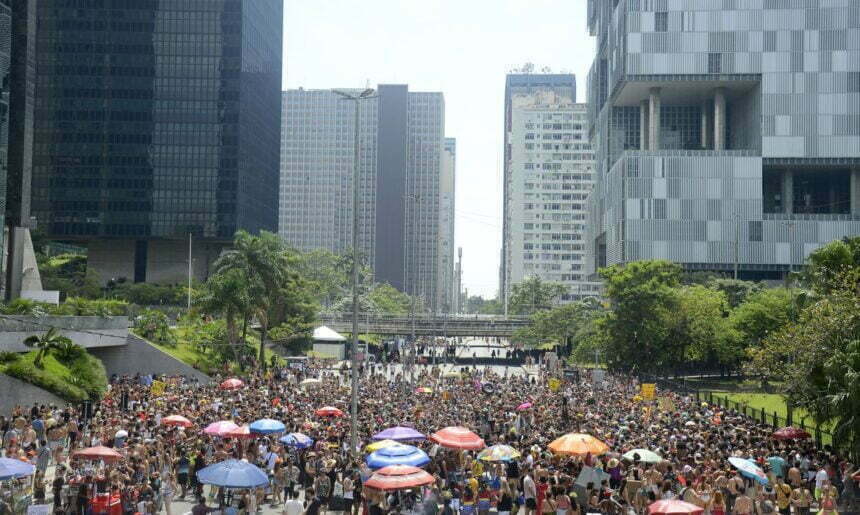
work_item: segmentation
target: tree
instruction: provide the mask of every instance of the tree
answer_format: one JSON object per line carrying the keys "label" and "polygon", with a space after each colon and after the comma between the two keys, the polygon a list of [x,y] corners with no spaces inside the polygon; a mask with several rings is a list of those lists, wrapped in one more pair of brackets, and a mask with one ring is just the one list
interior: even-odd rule
{"label": "tree", "polygon": [[410,308],[411,300],[410,296],[398,290],[387,283],[375,283],[367,295],[367,299],[376,313],[395,315],[404,315],[408,313]]}
{"label": "tree", "polygon": [[797,291],[784,288],[770,288],[753,293],[741,304],[730,313],[727,324],[733,329],[730,353],[734,356],[730,361],[736,364],[741,362],[747,355],[749,350],[758,348],[767,337],[782,328],[797,316]]}
{"label": "tree", "polygon": [[[850,271],[860,269],[860,236],[832,241],[809,254],[807,266],[802,273],[802,280],[816,292],[820,294],[826,294],[836,288],[842,288],[847,277],[851,277]],[[860,283],[854,285],[860,292]]]}
{"label": "tree", "polygon": [[518,283],[513,285],[511,295],[509,299],[509,312],[516,315],[529,315],[540,310],[551,309],[566,290],[564,285],[557,283],[543,281],[539,276],[531,276]]}
{"label": "tree", "polygon": [[731,278],[725,278],[719,277],[708,280],[704,285],[711,289],[717,290],[723,292],[726,296],[729,307],[733,309],[740,305],[751,295],[762,290],[763,284],[750,281],[738,280]]}
{"label": "tree", "polygon": [[52,327],[47,332],[42,335],[32,335],[24,339],[23,343],[28,347],[38,349],[33,364],[40,369],[44,368],[43,358],[55,349],[66,346],[72,342],[69,338],[60,334],[57,329]]}
{"label": "tree", "polygon": [[731,347],[731,328],[726,319],[729,308],[726,294],[720,290],[711,289],[701,285],[679,287],[675,290],[677,311],[669,321],[672,325],[675,338],[686,344],[683,357],[687,360],[702,363],[725,363],[735,361],[737,357]]}
{"label": "tree", "polygon": [[204,312],[220,316],[224,318],[226,329],[227,342],[233,350],[239,339],[238,328],[238,317],[245,319],[251,311],[250,293],[242,270],[228,269],[218,271],[211,275],[199,292],[194,304],[200,307]]}
{"label": "tree", "polygon": [[514,341],[530,346],[536,346],[547,343],[566,344],[570,340],[577,342],[583,340],[596,318],[602,314],[602,307],[589,301],[581,301],[567,304],[548,310],[540,311],[532,315],[529,326],[517,330],[514,335]]}

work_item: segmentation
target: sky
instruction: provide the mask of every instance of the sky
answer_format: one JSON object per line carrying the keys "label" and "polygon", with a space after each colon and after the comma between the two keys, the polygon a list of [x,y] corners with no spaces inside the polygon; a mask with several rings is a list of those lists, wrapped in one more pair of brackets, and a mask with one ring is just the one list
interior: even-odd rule
{"label": "sky", "polygon": [[343,0],[286,0],[284,14],[284,88],[341,88],[390,83],[407,83],[411,91],[441,91],[445,97],[446,136],[457,138],[456,203],[456,245],[463,248],[463,285],[470,293],[492,298],[497,294],[499,261],[502,238],[502,179],[504,87],[506,73],[531,61],[537,70],[547,66],[554,72],[576,73],[578,102],[585,101],[585,84],[595,45],[586,28],[586,0]]}

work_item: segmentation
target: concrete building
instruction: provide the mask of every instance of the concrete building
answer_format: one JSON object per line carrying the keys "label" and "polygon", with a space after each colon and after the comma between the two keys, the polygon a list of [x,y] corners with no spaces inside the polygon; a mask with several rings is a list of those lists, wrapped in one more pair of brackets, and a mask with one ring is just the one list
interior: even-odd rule
{"label": "concrete building", "polygon": [[[441,93],[410,92],[407,85],[379,85],[375,97],[361,102],[359,121],[360,168],[359,246],[372,265],[376,280],[389,283],[399,290],[421,296],[429,308],[439,308],[440,280],[440,236],[441,189],[444,147],[444,100]],[[352,207],[355,115],[353,105],[329,90],[297,90],[285,91],[282,116],[282,141],[279,233],[286,242],[301,249],[322,248],[342,252],[352,247]]]}
{"label": "concrete building", "polygon": [[560,300],[565,302],[599,294],[599,284],[586,280],[584,267],[587,211],[585,202],[593,183],[593,154],[588,140],[585,105],[575,103],[576,88],[574,75],[521,74],[507,76],[506,103],[503,268],[503,300],[507,301],[514,285],[532,276],[567,286]]}
{"label": "concrete building", "polygon": [[455,266],[455,188],[456,166],[456,138],[445,138],[439,187],[438,272],[437,283],[438,301],[434,311],[438,313],[452,313],[454,308]]}
{"label": "concrete building", "polygon": [[817,247],[839,237],[860,234],[860,7],[854,0],[772,2],[757,0],[743,2],[588,0],[588,25],[598,44],[589,79],[590,130],[597,160],[597,183],[589,202],[591,218],[590,268],[643,259],[661,258],[678,262],[688,269],[734,273],[745,279],[779,279]]}
{"label": "concrete building", "polygon": [[87,245],[90,266],[104,279],[124,277],[130,280],[169,283],[184,281],[188,270],[188,239],[193,238],[193,273],[199,280],[207,276],[209,266],[238,229],[276,231],[282,59],[282,0],[214,0],[203,2],[113,2],[108,17],[104,2],[75,2],[43,0],[36,2],[34,138],[32,156],[32,213],[49,238]]}

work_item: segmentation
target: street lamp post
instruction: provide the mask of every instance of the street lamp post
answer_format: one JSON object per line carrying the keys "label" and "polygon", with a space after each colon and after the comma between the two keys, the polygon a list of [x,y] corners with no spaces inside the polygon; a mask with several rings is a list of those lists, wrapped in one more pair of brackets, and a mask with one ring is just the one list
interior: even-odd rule
{"label": "street lamp post", "polygon": [[350,413],[351,417],[350,432],[350,453],[354,458],[357,453],[357,423],[358,389],[358,309],[359,296],[358,292],[359,266],[358,236],[359,228],[359,156],[360,150],[359,141],[360,117],[359,101],[373,98],[374,90],[369,88],[356,95],[343,91],[333,90],[334,93],[354,103],[355,108],[353,184],[353,220],[352,249],[352,334],[351,361],[351,406]]}

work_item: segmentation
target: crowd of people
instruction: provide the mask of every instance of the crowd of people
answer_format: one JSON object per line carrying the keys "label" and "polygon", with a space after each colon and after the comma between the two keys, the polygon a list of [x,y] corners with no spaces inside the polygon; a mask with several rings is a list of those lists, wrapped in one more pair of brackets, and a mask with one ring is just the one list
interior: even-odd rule
{"label": "crowd of people", "polygon": [[[362,367],[357,420],[360,449],[350,449],[350,390],[347,369],[322,369],[311,361],[298,370],[284,366],[245,375],[241,389],[221,390],[219,377],[207,385],[178,378],[116,377],[103,400],[90,406],[26,406],[0,417],[3,455],[33,462],[37,472],[6,492],[26,491],[32,504],[49,504],[55,513],[93,513],[92,497],[98,492],[118,499],[118,514],[186,513],[253,513],[268,507],[288,514],[357,513],[475,514],[574,515],[589,513],[641,515],[657,500],[680,499],[701,507],[706,515],[828,514],[857,511],[857,466],[841,454],[808,440],[779,440],[772,438],[773,428],[736,413],[673,392],[660,392],[663,403],[642,401],[636,378],[608,375],[597,385],[587,377],[557,381],[545,374],[503,374],[472,367],[455,374],[427,364],[408,378],[387,364]],[[437,479],[432,485],[390,494],[362,487],[373,472],[363,460],[372,435],[392,426],[409,426],[427,435],[447,426],[467,426],[489,445],[507,444],[523,455],[506,463],[477,460],[478,451],[451,450],[428,440],[407,442],[426,451],[431,461],[423,468]],[[195,474],[206,466],[232,458],[254,463],[269,474],[270,485],[256,489],[232,490],[202,485]],[[238,439],[211,437],[201,430],[213,421],[230,420],[241,425],[264,417],[284,422],[287,433],[301,432],[315,441],[305,450],[281,444],[277,435]],[[547,446],[556,438],[570,432],[590,434],[608,445],[609,451],[599,455],[554,455]],[[124,458],[114,462],[70,459],[73,450],[100,445],[115,448]],[[753,460],[768,476],[767,484],[742,474],[727,461],[733,456]],[[324,405],[341,408],[343,417],[320,417],[313,412]],[[162,423],[171,414],[188,418],[195,425],[186,428]],[[647,449],[663,458],[656,462],[638,454],[622,456],[634,449]],[[0,496],[0,514],[17,509],[13,498]],[[596,479],[577,483],[585,470]],[[177,501],[191,501],[193,508],[179,508]],[[309,377],[322,381],[300,384]]]}

